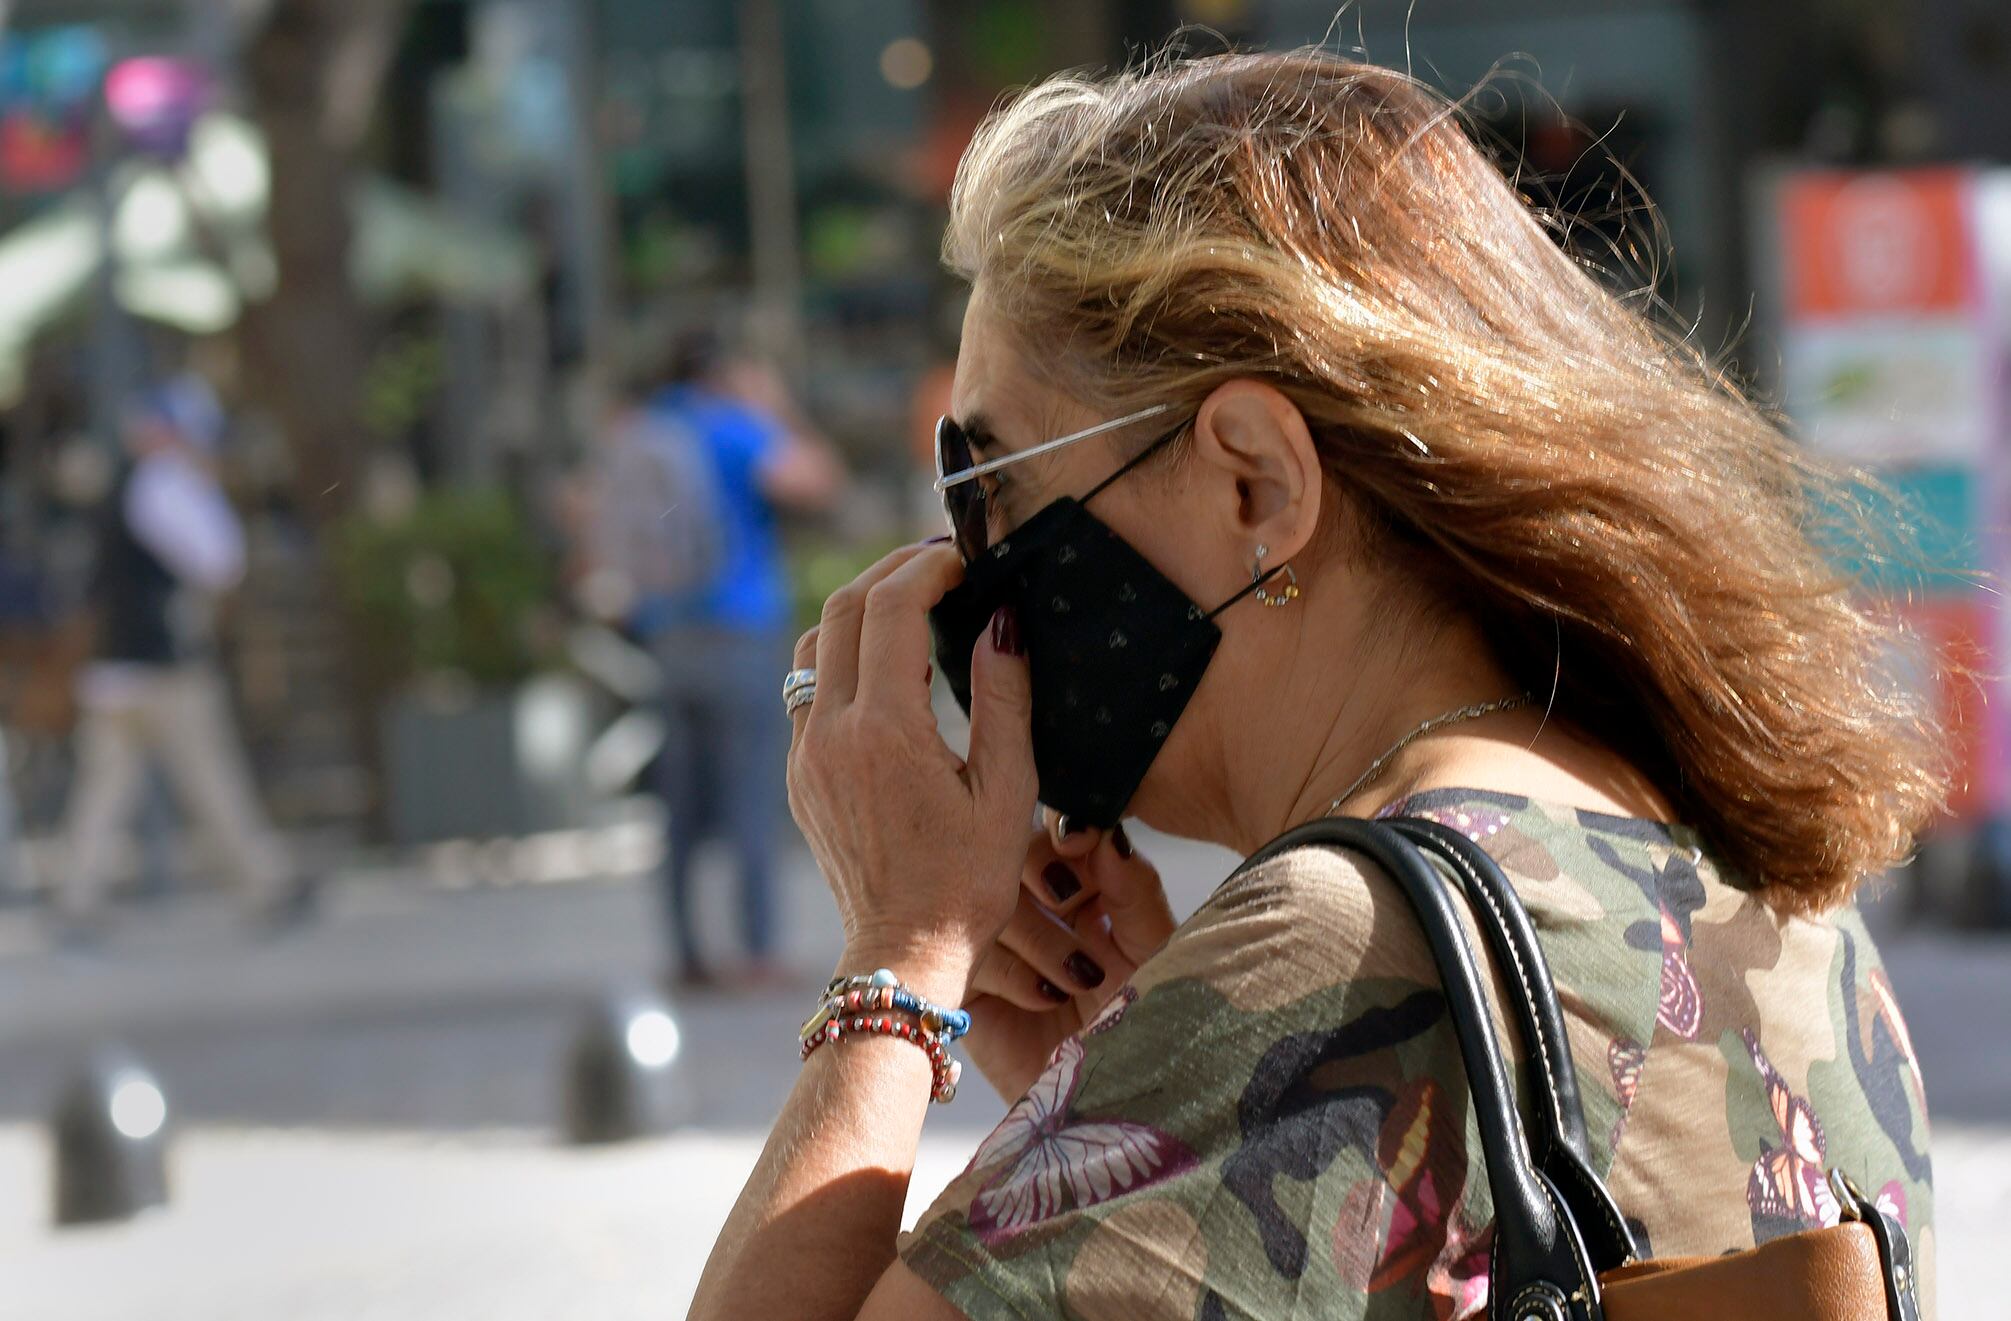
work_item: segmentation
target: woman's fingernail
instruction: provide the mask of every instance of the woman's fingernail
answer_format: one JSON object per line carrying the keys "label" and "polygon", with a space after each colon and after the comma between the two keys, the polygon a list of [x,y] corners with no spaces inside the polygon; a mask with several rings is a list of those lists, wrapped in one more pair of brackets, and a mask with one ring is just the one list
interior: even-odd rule
{"label": "woman's fingernail", "polygon": [[1121,859],[1128,860],[1134,856],[1134,848],[1121,823],[1112,828],[1110,836],[1113,847]]}
{"label": "woman's fingernail", "polygon": [[1058,814],[1056,825],[1058,835],[1063,839],[1070,838],[1087,828],[1067,814]]}
{"label": "woman's fingernail", "polygon": [[1087,955],[1078,951],[1068,955],[1064,961],[1064,966],[1070,977],[1085,989],[1093,989],[1102,984],[1106,975],[1103,969]]}
{"label": "woman's fingernail", "polygon": [[1043,978],[1037,980],[1037,989],[1042,996],[1057,1004],[1067,1003],[1070,998],[1069,994]]}
{"label": "woman's fingernail", "polygon": [[921,545],[933,545],[949,543],[952,539],[951,534],[943,534],[926,539]]}
{"label": "woman's fingernail", "polygon": [[1065,903],[1081,890],[1081,883],[1070,868],[1057,860],[1047,864],[1042,873],[1042,879],[1057,903]]}
{"label": "woman's fingernail", "polygon": [[994,614],[991,620],[991,638],[994,649],[1005,655],[1018,656],[1023,654],[1018,622],[1015,610],[1010,606],[1001,606]]}

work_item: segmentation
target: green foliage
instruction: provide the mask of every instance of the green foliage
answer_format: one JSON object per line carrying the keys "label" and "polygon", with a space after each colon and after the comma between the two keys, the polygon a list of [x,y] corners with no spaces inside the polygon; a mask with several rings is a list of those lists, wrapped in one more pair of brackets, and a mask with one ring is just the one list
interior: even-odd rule
{"label": "green foliage", "polygon": [[825,600],[833,592],[850,582],[866,569],[903,543],[897,540],[866,544],[822,540],[798,542],[791,546],[789,577],[793,587],[793,607],[799,632],[817,623]]}
{"label": "green foliage", "polygon": [[990,3],[963,10],[965,49],[971,51],[984,80],[995,87],[1025,83],[1039,77],[1052,62],[1048,52],[1047,23],[1040,7],[1030,0],[994,0]]}
{"label": "green foliage", "polygon": [[380,439],[394,440],[404,436],[425,414],[440,388],[444,373],[443,350],[439,336],[406,334],[391,337],[379,348],[366,368],[359,411],[366,426]]}
{"label": "green foliage", "polygon": [[544,658],[537,640],[539,618],[550,599],[550,575],[545,559],[511,499],[503,491],[478,489],[426,492],[402,518],[354,517],[338,530],[337,575],[347,605],[365,630],[378,680],[391,685],[424,676],[457,675],[484,686],[510,685],[529,677]]}

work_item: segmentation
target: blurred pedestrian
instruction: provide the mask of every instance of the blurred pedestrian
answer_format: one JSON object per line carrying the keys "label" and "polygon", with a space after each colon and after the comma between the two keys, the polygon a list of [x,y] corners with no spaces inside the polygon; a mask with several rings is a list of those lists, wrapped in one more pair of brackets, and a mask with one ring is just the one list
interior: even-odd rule
{"label": "blurred pedestrian", "polygon": [[131,821],[149,762],[159,763],[189,816],[204,830],[251,913],[264,923],[297,917],[306,895],[262,811],[249,776],[214,651],[213,616],[218,599],[241,581],[245,566],[244,530],[218,483],[212,466],[226,426],[215,396],[199,378],[183,375],[148,389],[129,408],[123,427],[126,461],[103,508],[91,595],[97,626],[94,654],[80,678],[76,777],[66,812],[67,867],[55,887],[60,927],[71,937],[94,935],[102,926],[110,857]]}
{"label": "blurred pedestrian", "polygon": [[774,673],[788,656],[791,595],[777,530],[778,512],[826,510],[842,492],[846,472],[830,445],[802,416],[777,374],[758,363],[732,358],[708,332],[680,339],[657,388],[618,416],[603,456],[594,524],[602,566],[612,565],[629,590],[625,621],[630,635],[649,649],[661,669],[665,743],[652,776],[665,806],[668,834],[662,889],[673,980],[688,987],[714,984],[720,974],[700,950],[694,914],[694,862],[701,843],[716,838],[729,845],[737,871],[739,926],[747,961],[730,979],[743,984],[787,980],[775,952],[775,834],[782,821],[787,726],[774,702]]}
{"label": "blurred pedestrian", "polygon": [[22,864],[18,811],[15,804],[5,727],[0,727],[0,900],[11,900],[26,892],[26,870]]}
{"label": "blurred pedestrian", "polygon": [[41,577],[5,547],[0,545],[0,679],[0,770],[0,901],[27,893],[27,872],[22,860],[20,813],[13,785],[8,726],[15,717],[16,693],[13,671],[27,668],[26,661],[33,648],[33,638],[46,624],[46,604]]}

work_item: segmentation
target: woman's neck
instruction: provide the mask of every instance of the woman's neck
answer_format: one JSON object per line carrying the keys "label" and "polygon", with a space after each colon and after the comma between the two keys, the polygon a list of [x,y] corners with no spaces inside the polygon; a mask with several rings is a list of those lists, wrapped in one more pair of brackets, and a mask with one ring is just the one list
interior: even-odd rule
{"label": "woman's neck", "polygon": [[[1311,616],[1286,651],[1252,667],[1271,676],[1249,687],[1268,694],[1262,704],[1245,704],[1230,728],[1217,727],[1219,780],[1183,807],[1184,821],[1162,823],[1180,833],[1197,833],[1246,855],[1292,826],[1327,814],[1339,795],[1338,814],[1366,817],[1423,788],[1462,787],[1511,792],[1620,815],[1675,819],[1668,802],[1640,773],[1607,748],[1553,716],[1547,692],[1533,694],[1530,704],[1461,721],[1397,746],[1423,723],[1473,704],[1515,696],[1519,690],[1469,621],[1441,617],[1352,632],[1372,645],[1350,645],[1344,637],[1315,637],[1323,621]],[[1387,758],[1368,780],[1356,784],[1380,756]],[[1330,621],[1341,632],[1349,621]]]}
{"label": "woman's neck", "polygon": [[1255,847],[1289,826],[1335,812],[1367,817],[1408,791],[1452,783],[1442,777],[1435,754],[1441,741],[1479,734],[1495,735],[1513,723],[1517,710],[1482,713],[1405,742],[1424,725],[1473,706],[1515,697],[1519,691],[1477,642],[1446,635],[1437,646],[1399,649],[1386,654],[1382,672],[1332,699],[1333,711],[1317,741],[1310,734],[1323,726],[1307,720],[1298,763],[1304,770],[1284,777],[1270,790],[1271,809],[1251,819],[1262,835],[1249,847]]}

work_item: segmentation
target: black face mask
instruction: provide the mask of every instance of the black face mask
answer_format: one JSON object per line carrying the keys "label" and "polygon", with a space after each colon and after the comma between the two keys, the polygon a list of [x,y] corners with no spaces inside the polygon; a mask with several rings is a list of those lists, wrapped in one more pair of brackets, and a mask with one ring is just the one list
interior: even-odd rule
{"label": "black face mask", "polygon": [[970,672],[973,649],[998,608],[1014,607],[1031,675],[1033,747],[1041,802],[1076,821],[1103,828],[1116,824],[1200,682],[1221,637],[1214,618],[1253,588],[1247,587],[1212,610],[1204,610],[1083,506],[1156,449],[1157,444],[1121,467],[1080,501],[1066,497],[1052,502],[967,567],[966,577],[930,612],[937,665],[967,715],[971,706]]}

